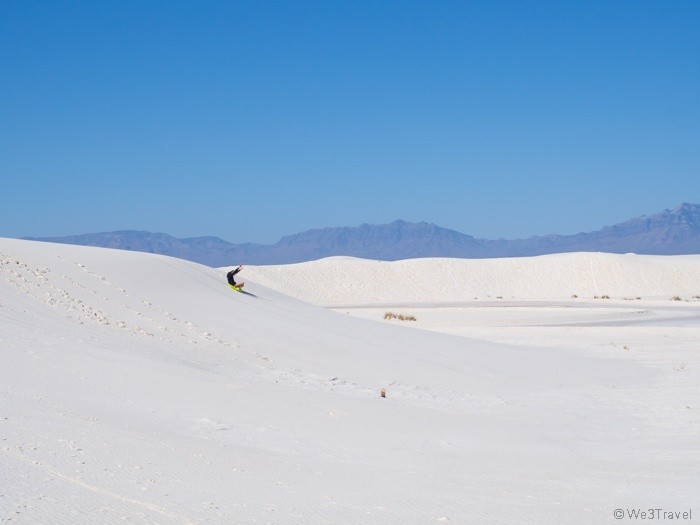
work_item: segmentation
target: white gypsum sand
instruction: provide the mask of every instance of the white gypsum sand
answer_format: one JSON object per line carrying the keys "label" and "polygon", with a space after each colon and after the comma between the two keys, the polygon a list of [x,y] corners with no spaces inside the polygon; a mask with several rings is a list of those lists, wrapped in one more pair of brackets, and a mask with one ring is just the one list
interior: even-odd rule
{"label": "white gypsum sand", "polygon": [[[469,269],[481,288],[463,288],[452,271],[463,261],[427,260],[387,263],[376,273],[368,261],[338,259],[278,267],[245,267],[241,277],[252,296],[230,290],[223,271],[156,255],[0,239],[0,454],[3,466],[0,482],[0,519],[18,523],[181,523],[587,523],[611,521],[615,509],[641,506],[683,510],[696,503],[698,473],[698,366],[700,302],[691,295],[699,260],[692,257],[638,259],[612,256],[610,289],[592,289],[581,273],[557,267],[557,258],[529,263],[531,281],[496,260]],[[570,294],[642,294],[642,301],[569,299]],[[605,277],[605,255],[575,254],[592,264],[599,284]],[[415,322],[381,320],[387,305],[417,317]],[[670,271],[676,277],[673,293],[691,301],[670,301],[663,280]],[[647,283],[622,282],[626,272],[647,277]],[[290,298],[280,290],[324,306],[336,306],[337,312]],[[550,282],[558,274],[559,290]]]}
{"label": "white gypsum sand", "polygon": [[370,304],[431,304],[462,303],[474,300],[553,300],[568,299],[575,295],[582,300],[607,296],[611,298],[671,299],[675,296],[687,299],[700,295],[700,255],[676,256],[647,256],[630,254],[622,255],[599,253],[567,253],[535,257],[484,259],[425,258],[390,262],[341,257],[333,257],[311,262],[287,265],[247,267],[247,277],[272,288],[283,289],[285,293],[312,303],[327,306],[338,306]]}

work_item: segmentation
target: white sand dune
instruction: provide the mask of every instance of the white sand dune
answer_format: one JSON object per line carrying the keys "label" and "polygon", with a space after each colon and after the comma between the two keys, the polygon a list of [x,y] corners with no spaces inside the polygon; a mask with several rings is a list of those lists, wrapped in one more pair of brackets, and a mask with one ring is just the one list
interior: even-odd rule
{"label": "white sand dune", "polygon": [[649,256],[596,253],[569,253],[523,258],[483,259],[417,259],[392,262],[337,257],[290,265],[248,267],[245,276],[259,283],[312,303],[333,306],[386,303],[441,303],[502,298],[523,300],[566,299],[576,296],[589,299],[606,295],[612,298],[670,299],[675,296],[691,298],[700,294],[700,255],[680,256]]}
{"label": "white sand dune", "polygon": [[[700,346],[700,302],[691,298],[698,258],[619,258],[604,282],[598,262],[595,286],[566,288],[572,269],[560,269],[555,256],[531,262],[529,281],[509,279],[499,265],[514,262],[480,262],[485,275],[472,266],[457,275],[460,262],[435,260],[377,263],[354,260],[332,260],[296,266],[244,268],[247,295],[235,292],[225,284],[224,271],[162,256],[0,238],[0,520],[10,523],[377,523],[612,523],[615,509],[656,508],[683,512],[696,505],[700,470],[698,369]],[[421,310],[425,330],[410,329],[410,323],[374,322],[299,301],[272,289],[265,283],[315,303],[342,306],[401,303]],[[689,296],[690,302],[588,303],[573,320],[566,312],[569,304],[541,303],[512,315],[519,299],[557,298],[596,293],[661,297],[669,294]],[[449,320],[450,310],[420,303],[461,302],[491,294],[511,299],[508,307],[470,305],[470,315]],[[647,283],[625,281],[625,272],[646,277]],[[600,256],[577,255],[582,273],[586,256],[593,266]]]}

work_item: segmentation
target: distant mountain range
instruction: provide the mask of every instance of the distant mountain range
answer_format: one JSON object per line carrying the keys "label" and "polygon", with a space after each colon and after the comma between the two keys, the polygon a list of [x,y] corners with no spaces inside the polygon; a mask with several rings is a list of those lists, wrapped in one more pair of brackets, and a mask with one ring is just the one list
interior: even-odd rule
{"label": "distant mountain range", "polygon": [[531,256],[544,254],[582,251],[671,255],[700,253],[700,205],[686,203],[675,209],[648,216],[643,216],[593,232],[573,235],[549,235],[517,240],[484,240],[424,222],[412,223],[399,220],[387,225],[370,225],[317,229],[285,237],[273,245],[252,244],[233,244],[216,237],[202,237],[179,239],[166,234],[141,231],[122,231],[88,234],[64,237],[30,238],[34,240],[121,249],[162,254],[194,261],[215,267],[230,266],[236,264],[284,264],[308,261],[331,256],[343,255],[369,259],[392,260],[428,257],[481,258]]}

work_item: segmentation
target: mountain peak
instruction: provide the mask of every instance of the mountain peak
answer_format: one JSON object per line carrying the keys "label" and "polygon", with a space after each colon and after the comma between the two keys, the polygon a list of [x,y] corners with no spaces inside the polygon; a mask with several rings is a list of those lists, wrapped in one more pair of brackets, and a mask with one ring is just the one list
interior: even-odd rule
{"label": "mountain peak", "polygon": [[696,204],[684,203],[679,207],[675,209],[672,213],[680,217],[687,219],[689,223],[696,226],[700,226],[700,205]]}

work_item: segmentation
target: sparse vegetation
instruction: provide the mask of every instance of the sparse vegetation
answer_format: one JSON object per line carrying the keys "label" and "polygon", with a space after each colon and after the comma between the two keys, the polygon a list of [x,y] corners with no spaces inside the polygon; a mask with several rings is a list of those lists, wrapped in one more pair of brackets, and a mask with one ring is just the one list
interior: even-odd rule
{"label": "sparse vegetation", "polygon": [[388,320],[397,319],[403,321],[416,321],[416,318],[412,315],[397,314],[392,312],[386,312],[383,319]]}
{"label": "sparse vegetation", "polygon": [[673,301],[680,301],[683,299],[679,296],[677,295],[673,297],[670,299]]}
{"label": "sparse vegetation", "polygon": [[573,299],[577,299],[578,297],[578,295],[576,294],[574,294],[570,297]]}
{"label": "sparse vegetation", "polygon": [[594,299],[610,299],[610,296],[608,295],[604,295],[600,296],[594,296]]}

